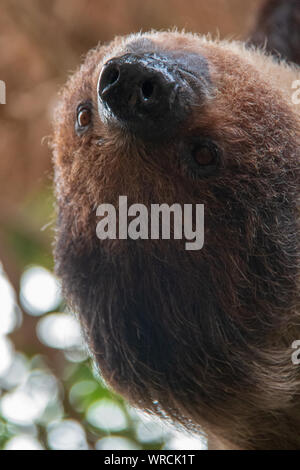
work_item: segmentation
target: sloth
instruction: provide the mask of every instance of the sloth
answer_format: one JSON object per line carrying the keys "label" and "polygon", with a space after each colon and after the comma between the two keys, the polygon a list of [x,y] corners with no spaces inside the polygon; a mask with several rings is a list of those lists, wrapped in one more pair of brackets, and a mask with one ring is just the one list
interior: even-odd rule
{"label": "sloth", "polygon": [[[300,337],[299,272],[299,159],[300,127],[299,106],[293,103],[293,84],[300,79],[299,68],[255,47],[237,41],[215,40],[200,35],[173,31],[134,34],[116,39],[89,52],[80,68],[72,75],[62,92],[54,116],[53,150],[58,214],[55,247],[56,272],[61,280],[64,295],[72,309],[78,314],[88,346],[106,382],[135,406],[166,419],[193,432],[206,434],[218,448],[245,449],[300,449],[300,368],[292,362],[292,343]],[[184,239],[99,239],[96,234],[98,205],[107,203],[117,208],[120,195],[126,195],[129,204],[141,203],[150,208],[151,204],[203,204],[205,212],[204,244],[201,250],[186,250]]]}

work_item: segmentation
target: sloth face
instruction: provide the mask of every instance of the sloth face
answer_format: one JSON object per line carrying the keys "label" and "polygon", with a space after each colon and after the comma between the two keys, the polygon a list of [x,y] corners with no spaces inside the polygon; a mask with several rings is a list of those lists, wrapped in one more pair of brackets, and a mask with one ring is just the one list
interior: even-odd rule
{"label": "sloth face", "polygon": [[[237,193],[243,179],[244,190],[248,193],[247,180],[253,176],[256,182],[262,176],[261,170],[270,166],[276,171],[288,163],[280,156],[292,150],[295,143],[295,119],[278,89],[267,84],[268,77],[254,66],[263,62],[260,54],[244,50],[241,46],[210,42],[197,36],[174,33],[154,33],[117,39],[112,44],[92,50],[79,70],[68,82],[54,117],[55,127],[54,150],[57,181],[64,181],[59,192],[69,198],[76,213],[77,225],[89,240],[94,237],[94,229],[89,230],[89,215],[102,201],[114,203],[118,194],[125,194],[134,202],[195,202],[196,199],[204,203],[209,211],[219,207],[219,194],[225,189]],[[264,68],[271,69],[271,59],[264,58],[267,63]],[[274,63],[270,73],[279,74]],[[230,205],[231,200],[228,195],[223,201]]]}
{"label": "sloth face", "polygon": [[[66,298],[79,315],[91,350],[106,380],[136,405],[168,416],[188,426],[203,426],[224,434],[232,425],[232,416],[238,416],[236,436],[257,437],[257,418],[282,406],[281,384],[290,372],[287,334],[293,327],[298,304],[299,240],[296,201],[299,196],[299,122],[280,89],[268,83],[268,74],[280,72],[280,66],[258,52],[248,51],[238,44],[216,43],[197,36],[177,33],[151,33],[116,39],[113,43],[91,50],[81,68],[69,79],[54,117],[54,151],[55,177],[58,206],[57,242],[55,252],[57,273],[61,277]],[[117,207],[119,195],[127,195],[129,203],[205,204],[205,244],[200,252],[187,252],[180,240],[99,240],[96,235],[96,207],[106,202]],[[266,385],[265,370],[273,378]]]}

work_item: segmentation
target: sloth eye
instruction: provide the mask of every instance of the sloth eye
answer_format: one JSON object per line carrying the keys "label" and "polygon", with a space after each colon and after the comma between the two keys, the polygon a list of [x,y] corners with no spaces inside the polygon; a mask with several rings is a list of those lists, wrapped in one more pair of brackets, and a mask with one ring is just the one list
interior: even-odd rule
{"label": "sloth eye", "polygon": [[92,120],[92,115],[91,104],[90,102],[79,105],[77,109],[77,117],[75,127],[76,132],[78,135],[82,135],[85,131],[86,132],[90,125]]}
{"label": "sloth eye", "polygon": [[85,108],[86,109],[81,110],[79,114],[78,115],[78,125],[81,127],[87,127],[91,120],[91,115],[90,110]]}
{"label": "sloth eye", "polygon": [[188,151],[185,152],[185,162],[187,166],[189,171],[195,176],[208,176],[214,174],[217,170],[219,166],[220,158],[220,152],[218,146],[214,142],[209,139],[200,139],[193,142]]}

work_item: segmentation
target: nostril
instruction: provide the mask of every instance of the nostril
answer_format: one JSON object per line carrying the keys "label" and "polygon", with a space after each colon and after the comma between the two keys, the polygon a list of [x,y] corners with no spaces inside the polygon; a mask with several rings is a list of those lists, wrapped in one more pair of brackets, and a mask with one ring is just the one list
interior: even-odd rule
{"label": "nostril", "polygon": [[115,83],[118,79],[120,74],[119,67],[115,65],[116,66],[111,67],[108,71],[107,76],[107,85],[111,85]]}
{"label": "nostril", "polygon": [[148,101],[149,100],[153,97],[155,90],[155,84],[153,80],[150,80],[148,79],[144,81],[141,87],[142,97],[144,101]]}
{"label": "nostril", "polygon": [[111,64],[105,68],[102,73],[100,80],[99,86],[99,90],[100,94],[103,94],[111,87],[118,82],[120,74],[120,70],[118,65],[116,64]]}

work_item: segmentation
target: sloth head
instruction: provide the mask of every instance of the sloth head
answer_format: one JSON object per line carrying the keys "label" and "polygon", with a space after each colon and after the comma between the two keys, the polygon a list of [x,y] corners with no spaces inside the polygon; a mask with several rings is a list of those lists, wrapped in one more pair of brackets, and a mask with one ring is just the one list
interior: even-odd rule
{"label": "sloth head", "polygon": [[[54,116],[54,156],[58,217],[55,254],[57,272],[61,279],[65,296],[80,318],[89,346],[106,381],[138,407],[166,416],[194,430],[204,430],[225,439],[229,436],[234,445],[249,448],[269,448],[299,445],[300,435],[291,437],[290,424],[300,425],[300,415],[294,411],[300,373],[291,361],[291,342],[297,338],[299,319],[299,227],[297,221],[297,200],[299,194],[299,119],[291,102],[291,83],[296,71],[238,43],[215,42],[190,34],[169,32],[131,35],[90,51],[83,64],[67,83]],[[108,203],[118,207],[119,195],[127,195],[128,204],[140,203],[150,208],[151,204],[203,204],[205,213],[204,245],[201,250],[186,251],[184,240],[145,239],[99,239],[96,234],[98,204]]]}

